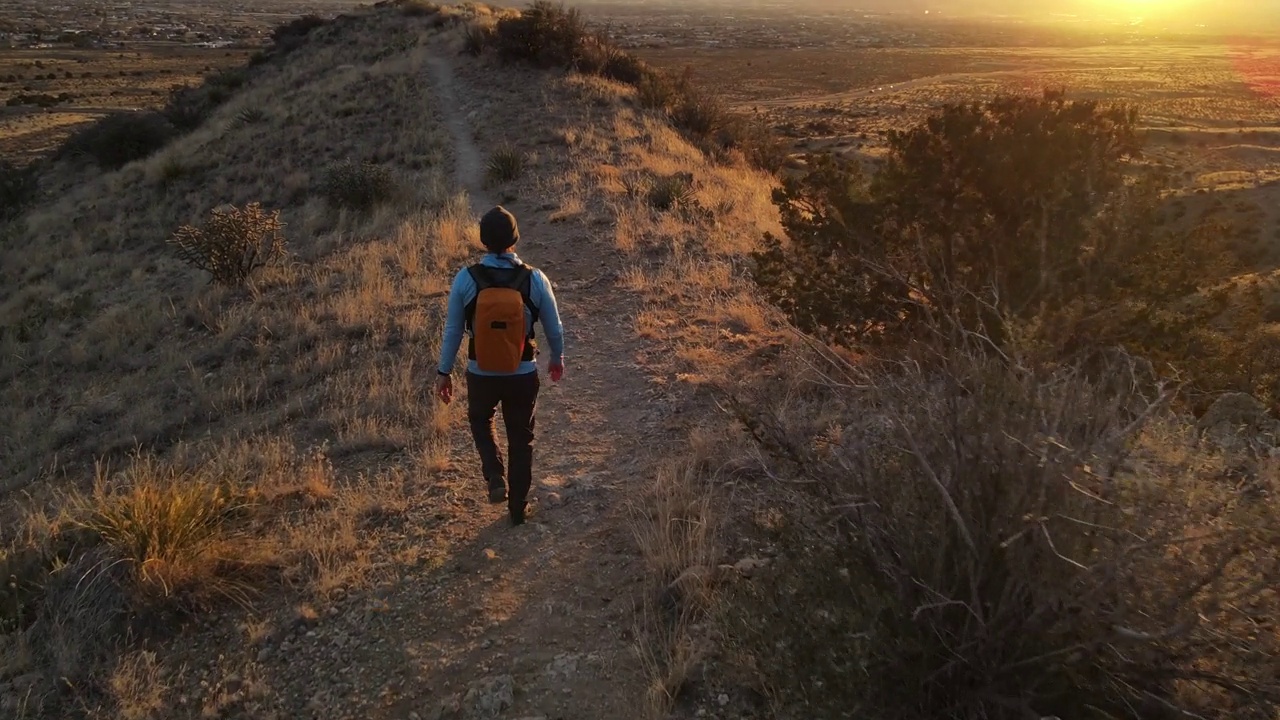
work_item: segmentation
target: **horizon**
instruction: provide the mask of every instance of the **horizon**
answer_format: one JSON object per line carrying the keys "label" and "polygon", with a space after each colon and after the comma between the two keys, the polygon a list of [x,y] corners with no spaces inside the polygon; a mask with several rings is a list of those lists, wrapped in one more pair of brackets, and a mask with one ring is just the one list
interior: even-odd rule
{"label": "horizon", "polygon": [[[991,19],[1017,19],[1030,21],[1119,23],[1142,27],[1176,30],[1246,30],[1252,33],[1280,32],[1280,3],[1261,0],[1077,0],[1064,0],[1048,5],[1038,0],[699,0],[692,4],[681,4],[685,7],[700,5],[746,10],[785,7],[811,11],[884,13],[899,16],[927,16],[936,18]],[[671,0],[589,0],[582,5],[639,6],[667,3]]]}

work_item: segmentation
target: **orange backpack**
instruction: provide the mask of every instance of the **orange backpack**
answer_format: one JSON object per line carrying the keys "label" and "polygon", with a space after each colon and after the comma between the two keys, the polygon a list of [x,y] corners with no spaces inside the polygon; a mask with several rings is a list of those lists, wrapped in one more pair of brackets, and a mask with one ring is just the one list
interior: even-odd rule
{"label": "orange backpack", "polygon": [[530,298],[530,292],[533,269],[527,265],[511,268],[493,267],[477,264],[467,269],[477,288],[476,298],[467,306],[468,329],[471,333],[469,356],[482,372],[514,374],[522,362],[532,361],[537,350],[532,330],[526,331],[526,308],[537,319],[538,313]]}

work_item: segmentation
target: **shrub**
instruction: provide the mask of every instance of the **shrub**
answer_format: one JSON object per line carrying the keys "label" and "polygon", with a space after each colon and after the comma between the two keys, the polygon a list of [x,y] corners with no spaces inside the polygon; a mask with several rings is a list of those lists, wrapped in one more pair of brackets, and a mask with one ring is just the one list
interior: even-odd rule
{"label": "shrub", "polygon": [[409,0],[401,4],[401,11],[406,15],[412,17],[426,17],[436,15],[441,12],[442,7],[439,3],[422,0]]}
{"label": "shrub", "polygon": [[1262,492],[1245,496],[1218,481],[1224,461],[1197,446],[1184,422],[1163,412],[1136,384],[1117,381],[1135,372],[1127,361],[1108,367],[1109,387],[1094,384],[1078,369],[1031,372],[968,348],[929,363],[856,370],[846,366],[823,368],[837,382],[760,409],[741,403],[737,410],[783,481],[767,492],[784,519],[771,530],[782,551],[770,572],[732,590],[724,617],[730,638],[749,658],[779,708],[773,717],[878,717],[904,720],[1061,718],[1272,718],[1280,701],[1280,637],[1256,630],[1280,612],[1273,589],[1280,581],[1275,474],[1261,472]]}
{"label": "shrub", "polygon": [[642,106],[648,109],[656,109],[665,110],[676,105],[686,92],[691,79],[691,73],[688,69],[683,75],[675,76],[661,70],[653,70],[643,75],[636,85],[638,92],[638,99]]}
{"label": "shrub", "polygon": [[169,242],[186,262],[211,274],[215,282],[226,285],[241,284],[257,269],[281,258],[284,252],[283,224],[279,221],[279,211],[264,212],[258,203],[252,203],[242,208],[233,206],[215,209],[203,228],[184,226],[177,230]]}
{"label": "shrub", "polygon": [[493,40],[496,34],[496,29],[493,24],[480,21],[473,21],[467,25],[464,31],[464,52],[473,56],[481,56]]}
{"label": "shrub", "polygon": [[504,145],[495,150],[488,161],[487,170],[487,178],[492,183],[503,183],[518,180],[525,172],[525,156],[520,150],[508,145]]}
{"label": "shrub", "polygon": [[368,211],[377,205],[392,200],[398,191],[398,184],[390,169],[382,165],[366,162],[343,161],[327,170],[320,184],[320,192],[327,201],[335,207],[360,211]]}
{"label": "shrub", "polygon": [[273,45],[273,50],[280,55],[288,54],[301,47],[305,44],[310,34],[315,30],[329,25],[330,21],[313,14],[308,14],[295,19],[274,29],[270,35]]}
{"label": "shrub", "polygon": [[1139,152],[1134,113],[1126,108],[1105,109],[1088,102],[1070,102],[1049,93],[1043,98],[1000,98],[983,105],[951,105],[913,130],[890,133],[887,163],[865,192],[867,202],[851,217],[847,198],[850,186],[865,185],[852,165],[827,163],[807,180],[790,184],[775,199],[783,213],[786,232],[794,241],[786,251],[773,242],[760,257],[767,266],[763,285],[781,280],[779,262],[808,269],[816,260],[850,268],[827,289],[835,293],[821,308],[807,308],[809,329],[833,335],[855,330],[867,316],[889,321],[909,301],[921,306],[911,314],[946,312],[966,329],[983,331],[1000,342],[1005,328],[991,325],[995,318],[1025,319],[1084,294],[1102,294],[1134,279],[1134,260],[1152,243],[1154,202],[1159,190],[1154,178],[1131,183],[1136,169],[1125,161]]}
{"label": "shrub", "polygon": [[558,65],[571,67],[581,55],[583,46],[591,36],[579,11],[545,0],[537,0],[518,15],[501,19],[496,25],[495,42],[502,57],[508,60],[529,62],[546,67]]}
{"label": "shrub", "polygon": [[57,153],[58,158],[73,158],[88,157],[105,169],[119,169],[130,162],[145,158],[167,145],[177,134],[177,129],[163,114],[152,112],[139,113],[121,113],[108,116],[71,136]]}
{"label": "shrub", "polygon": [[0,158],[0,223],[14,218],[35,198],[38,191],[38,183],[35,166],[22,167]]}

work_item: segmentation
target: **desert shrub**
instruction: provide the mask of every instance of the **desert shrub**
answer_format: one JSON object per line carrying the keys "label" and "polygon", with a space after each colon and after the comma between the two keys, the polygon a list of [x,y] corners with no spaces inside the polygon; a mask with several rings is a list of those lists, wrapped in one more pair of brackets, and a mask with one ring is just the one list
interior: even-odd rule
{"label": "desert shrub", "polygon": [[866,341],[882,336],[886,331],[912,328],[926,308],[913,301],[909,280],[890,272],[890,247],[877,232],[880,209],[867,193],[867,183],[854,165],[834,156],[818,156],[813,162],[810,172],[800,177],[787,177],[774,192],[786,238],[766,237],[765,247],[754,254],[753,278],[768,300],[786,312],[799,328],[842,342]]}
{"label": "desert shrub", "polygon": [[598,74],[615,81],[637,86],[653,71],[645,62],[635,55],[615,46],[610,43],[603,43],[604,63]]}
{"label": "desert shrub", "polygon": [[273,51],[279,55],[287,54],[303,46],[306,42],[309,35],[315,30],[329,25],[330,21],[313,14],[308,14],[295,19],[274,29],[270,35],[273,46]]}
{"label": "desert shrub", "polygon": [[138,113],[121,113],[110,115],[71,136],[57,153],[61,159],[88,157],[105,169],[118,169],[130,162],[145,158],[167,145],[177,134],[177,129],[163,114],[152,112]]}
{"label": "desert shrub", "polygon": [[1219,480],[1227,460],[1196,440],[1185,421],[1161,409],[1168,393],[1149,394],[1138,365],[1118,357],[1104,374],[1113,381],[1101,386],[1080,369],[1028,370],[969,347],[921,364],[820,365],[826,386],[792,393],[787,400],[739,401],[737,409],[780,481],[765,490],[776,513],[767,538],[781,550],[769,572],[730,588],[721,618],[728,635],[776,704],[772,717],[868,717],[907,720],[1060,718],[1273,718],[1280,700],[1280,637],[1260,630],[1279,610],[1280,557],[1275,468],[1258,473],[1259,490],[1243,494]]}
{"label": "desert shrub", "polygon": [[110,481],[101,471],[91,494],[76,499],[71,512],[76,525],[91,534],[109,555],[128,568],[130,592],[139,603],[213,593],[224,593],[236,586],[215,576],[220,567],[219,544],[224,539],[225,523],[241,504],[229,488],[195,477],[186,477],[152,459],[138,458],[121,481]]}
{"label": "desert shrub", "polygon": [[427,17],[439,14],[443,8],[439,3],[423,0],[410,0],[401,4],[401,11],[406,15],[412,17]]}
{"label": "desert shrub", "polygon": [[[913,316],[945,312],[968,330],[981,330],[1000,343],[1006,334],[1000,322],[1025,320],[1082,296],[1113,299],[1115,292],[1141,282],[1142,264],[1158,245],[1153,211],[1161,184],[1127,162],[1140,152],[1135,130],[1136,113],[1126,108],[1104,108],[1089,102],[1069,102],[1056,93],[1040,97],[1000,98],[982,105],[952,105],[912,130],[890,133],[887,163],[868,185],[852,164],[826,160],[808,179],[789,183],[776,196],[790,244],[772,239],[761,255],[760,283],[779,300],[789,291],[783,268],[791,263],[802,273],[825,261],[850,269],[827,287],[834,302],[804,309],[794,316],[810,330],[833,336],[865,333],[867,317],[886,323],[889,330]],[[847,197],[855,187],[863,198],[855,208]]]}
{"label": "desert shrub", "polygon": [[367,211],[380,204],[393,200],[400,189],[391,168],[374,163],[364,162],[343,161],[327,169],[320,183],[320,194],[334,207],[362,211]]}
{"label": "desert shrub", "polygon": [[492,42],[496,34],[496,27],[491,23],[480,21],[472,21],[466,27],[463,34],[464,46],[464,52],[477,57],[483,54]]}
{"label": "desert shrub", "polygon": [[38,191],[38,182],[35,166],[19,166],[5,159],[0,159],[0,223],[14,218],[35,198]]}
{"label": "desert shrub", "polygon": [[723,104],[714,96],[707,92],[696,89],[690,84],[669,109],[673,124],[678,128],[699,137],[710,137],[727,123],[727,112]]}
{"label": "desert shrub", "polygon": [[647,109],[656,109],[665,110],[677,104],[682,96],[686,93],[692,77],[691,71],[687,70],[684,74],[674,75],[664,71],[655,69],[644,74],[636,85],[640,104]]}
{"label": "desert shrub", "polygon": [[546,0],[537,0],[518,15],[501,19],[496,25],[495,44],[501,56],[507,60],[530,62],[544,67],[573,65],[581,55],[583,46],[591,36],[579,10]]}
{"label": "desert shrub", "polygon": [[169,243],[188,264],[209,272],[217,283],[227,285],[243,283],[257,269],[281,258],[284,252],[283,224],[279,219],[279,211],[264,212],[258,203],[252,203],[242,208],[233,206],[215,209],[203,228],[184,226],[176,230]]}
{"label": "desert shrub", "polygon": [[516,148],[509,145],[503,145],[496,149],[492,154],[488,162],[486,171],[487,179],[492,183],[502,183],[515,181],[522,177],[525,171],[526,158],[523,152]]}
{"label": "desert shrub", "polygon": [[206,94],[199,88],[183,88],[171,93],[164,108],[160,111],[169,122],[177,129],[182,132],[189,132],[201,126],[212,113],[216,106]]}

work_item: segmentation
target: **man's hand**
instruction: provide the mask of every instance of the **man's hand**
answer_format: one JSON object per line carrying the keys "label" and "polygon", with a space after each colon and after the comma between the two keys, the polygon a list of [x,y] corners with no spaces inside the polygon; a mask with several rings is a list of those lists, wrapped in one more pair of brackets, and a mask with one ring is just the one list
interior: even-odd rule
{"label": "man's hand", "polygon": [[453,383],[451,375],[438,374],[436,384],[436,393],[440,401],[447,405],[451,403],[453,398]]}
{"label": "man's hand", "polygon": [[553,383],[559,383],[563,377],[564,369],[563,361],[558,362],[552,362],[549,366],[549,375]]}

